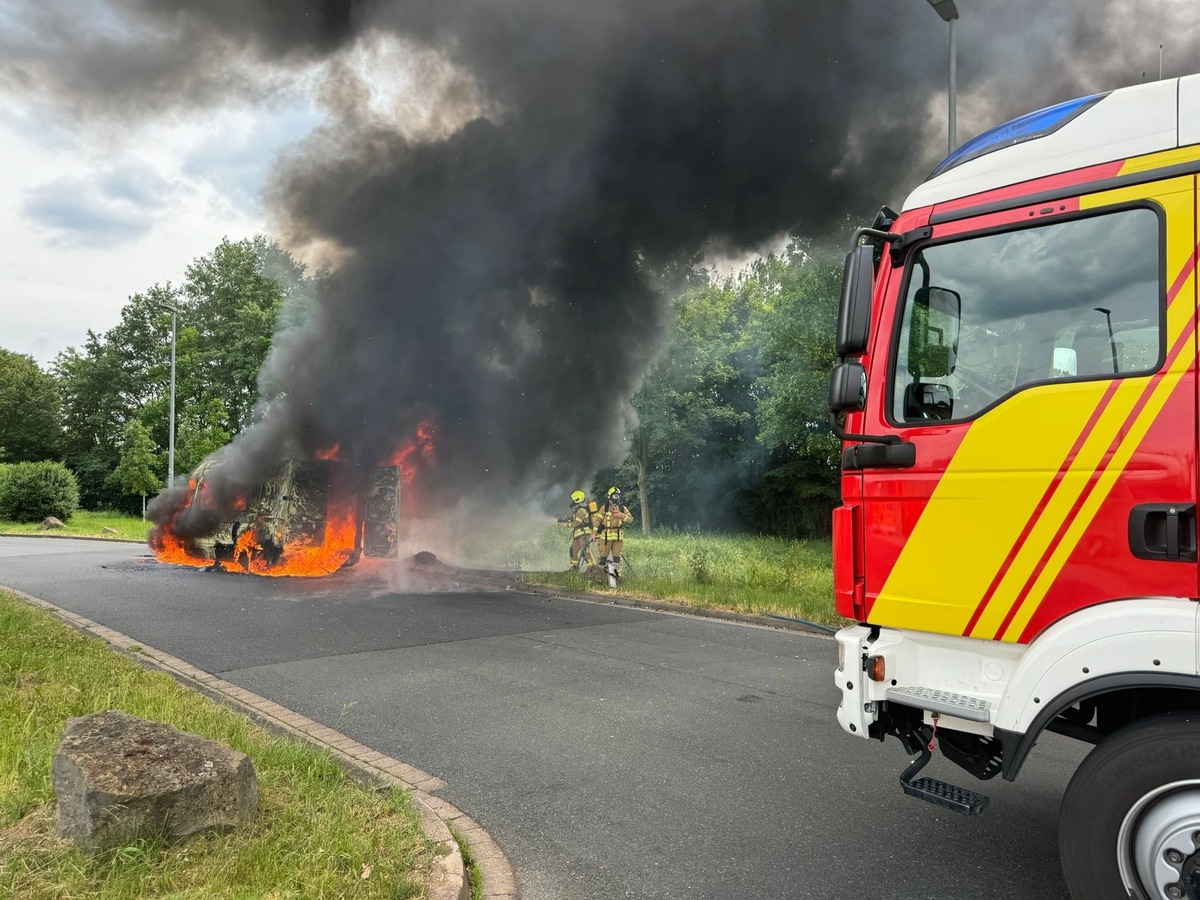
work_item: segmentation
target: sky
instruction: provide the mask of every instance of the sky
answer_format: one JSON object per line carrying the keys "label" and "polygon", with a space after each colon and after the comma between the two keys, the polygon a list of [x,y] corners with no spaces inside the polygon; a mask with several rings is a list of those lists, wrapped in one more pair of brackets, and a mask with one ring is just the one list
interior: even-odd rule
{"label": "sky", "polygon": [[[261,196],[277,158],[329,120],[330,98],[321,96],[320,59],[309,70],[293,64],[285,81],[257,90],[232,90],[230,101],[177,106],[147,103],[148,115],[80,116],[46,92],[23,89],[19,78],[0,82],[0,255],[0,346],[31,356],[47,367],[62,349],[82,344],[89,329],[101,333],[115,324],[128,297],[157,283],[180,282],[188,264],[226,238],[236,239],[273,230],[274,224]],[[1000,83],[1006,44],[1012,49],[1055,24],[1054,3],[1046,3],[1046,15],[1024,20],[1029,36],[1008,22],[1008,32],[989,36],[996,50],[993,59],[974,65],[960,61],[959,139],[996,122],[987,95]],[[944,25],[916,0],[895,40],[921,39],[931,81],[927,109],[934,122],[943,116]],[[1139,67],[1153,77],[1157,64],[1156,35],[1151,28],[1123,51],[1134,56],[1120,77],[1128,83]],[[0,0],[0,31],[19,38],[30,17],[22,0]],[[986,25],[972,20],[972,0],[960,0],[959,48],[979,43]],[[926,170],[938,159],[945,136],[930,132],[911,171]],[[1167,75],[1200,67],[1167,46]],[[718,265],[735,266],[748,258],[746,247],[712,253]],[[402,94],[410,83],[393,73],[375,81],[375,88]],[[102,0],[78,0],[97,13],[91,24],[101,31],[110,26]],[[778,246],[779,237],[757,243],[762,247]],[[1065,96],[1038,97],[1039,101],[1056,102]],[[902,0],[887,0],[881,6],[900,5]],[[860,90],[874,90],[868,78]]]}
{"label": "sky", "polygon": [[49,111],[7,95],[0,107],[0,232],[7,236],[0,247],[0,346],[35,358],[45,368],[67,346],[81,346],[89,329],[101,334],[116,323],[128,297],[157,283],[180,283],[191,260],[210,251],[225,237],[235,240],[269,230],[260,195],[272,161],[324,118],[307,97],[297,91],[292,97],[251,106],[241,104],[133,127],[80,130]]}

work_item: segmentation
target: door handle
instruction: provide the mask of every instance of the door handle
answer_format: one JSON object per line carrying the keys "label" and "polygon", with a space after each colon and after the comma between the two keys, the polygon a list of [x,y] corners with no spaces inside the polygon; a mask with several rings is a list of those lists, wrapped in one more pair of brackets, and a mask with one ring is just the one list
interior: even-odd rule
{"label": "door handle", "polygon": [[1128,536],[1131,553],[1137,558],[1150,560],[1195,562],[1197,558],[1197,528],[1196,505],[1189,503],[1136,504],[1131,510],[1128,525]]}

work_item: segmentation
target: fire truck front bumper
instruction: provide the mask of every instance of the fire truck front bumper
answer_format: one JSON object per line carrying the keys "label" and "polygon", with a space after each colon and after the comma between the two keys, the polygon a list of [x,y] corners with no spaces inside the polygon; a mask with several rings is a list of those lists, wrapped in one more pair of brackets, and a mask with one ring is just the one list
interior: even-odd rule
{"label": "fire truck front bumper", "polygon": [[865,626],[855,625],[841,629],[836,636],[838,647],[838,665],[835,675],[835,681],[841,693],[841,700],[837,713],[837,719],[842,728],[850,734],[864,738],[870,737],[870,726],[876,722],[878,715],[878,702],[870,698],[870,686],[864,663],[870,643],[871,630]]}

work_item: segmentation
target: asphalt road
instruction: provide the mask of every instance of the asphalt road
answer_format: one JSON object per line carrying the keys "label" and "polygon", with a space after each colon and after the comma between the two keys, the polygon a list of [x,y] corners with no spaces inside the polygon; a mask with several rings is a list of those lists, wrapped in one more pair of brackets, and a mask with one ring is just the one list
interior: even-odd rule
{"label": "asphalt road", "polygon": [[[1084,750],[1052,734],[1042,739],[1016,783],[988,782],[993,805],[982,818],[965,818],[903,796],[896,779],[907,760],[898,742],[876,743],[846,736],[836,725],[835,646],[829,638],[593,603],[547,599],[509,590],[433,590],[378,566],[317,580],[265,579],[158,565],[137,546],[54,539],[0,538],[0,583],[42,597],[310,717],[448,782],[438,794],[477,820],[511,856],[525,900],[728,900],[742,898],[1064,898],[1066,893],[1057,861],[1056,815],[1065,784]],[[935,760],[926,773],[968,786],[979,785],[945,760]]]}

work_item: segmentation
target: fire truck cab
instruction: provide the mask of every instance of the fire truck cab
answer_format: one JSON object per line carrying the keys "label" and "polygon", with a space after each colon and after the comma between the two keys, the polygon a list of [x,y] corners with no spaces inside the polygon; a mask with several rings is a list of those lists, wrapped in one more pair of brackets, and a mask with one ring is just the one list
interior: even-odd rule
{"label": "fire truck cab", "polygon": [[834,511],[834,583],[838,613],[856,622],[837,634],[841,727],[861,739],[894,736],[915,759],[899,778],[906,793],[970,815],[984,810],[985,795],[916,774],[930,760],[930,746],[978,779],[1015,778],[1044,730],[1095,744],[1067,786],[1060,813],[1060,852],[1068,885],[1078,898],[1200,898],[1200,571],[1198,565],[1197,219],[1200,214],[1200,74],[1085,97],[1026,115],[974,138],[945,159],[896,214],[885,207],[872,227],[857,230],[846,264],[830,393],[831,426],[843,438],[841,506]]}

